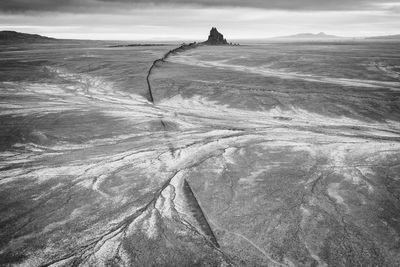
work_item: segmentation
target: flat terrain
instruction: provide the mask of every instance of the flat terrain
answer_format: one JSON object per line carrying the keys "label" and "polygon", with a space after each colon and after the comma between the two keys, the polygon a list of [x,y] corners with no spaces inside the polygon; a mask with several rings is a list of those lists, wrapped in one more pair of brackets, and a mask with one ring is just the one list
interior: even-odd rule
{"label": "flat terrain", "polygon": [[146,78],[149,66],[174,46],[153,46],[113,47],[101,42],[87,44],[72,43],[0,47],[0,260],[1,265],[43,266],[399,266],[400,260],[400,45],[393,43],[364,42],[334,43],[275,43],[239,46],[202,46],[172,55],[154,67],[150,80],[154,102],[150,102]]}

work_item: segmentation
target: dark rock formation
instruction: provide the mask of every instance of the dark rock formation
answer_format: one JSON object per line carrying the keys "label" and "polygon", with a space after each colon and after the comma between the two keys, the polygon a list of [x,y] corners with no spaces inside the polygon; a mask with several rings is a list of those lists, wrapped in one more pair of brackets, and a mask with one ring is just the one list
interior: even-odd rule
{"label": "dark rock formation", "polygon": [[[154,99],[150,82],[150,76],[154,68],[159,62],[163,62],[172,54],[179,53],[177,52],[182,52],[188,49],[196,48],[197,47],[197,43],[195,42],[187,44],[184,43],[180,46],[165,53],[163,57],[155,60],[149,69],[147,73],[147,77],[146,78],[149,92],[149,96],[148,97],[150,102],[154,103]],[[165,126],[163,122],[162,121],[163,126]]]}
{"label": "dark rock formation", "polygon": [[214,26],[210,31],[210,33],[208,37],[208,40],[204,42],[205,44],[212,45],[227,45],[228,43],[221,33],[219,33],[217,29]]}
{"label": "dark rock formation", "polygon": [[56,40],[56,39],[43,36],[36,34],[31,34],[23,33],[12,31],[0,31],[0,41],[7,42],[36,42],[47,41]]}

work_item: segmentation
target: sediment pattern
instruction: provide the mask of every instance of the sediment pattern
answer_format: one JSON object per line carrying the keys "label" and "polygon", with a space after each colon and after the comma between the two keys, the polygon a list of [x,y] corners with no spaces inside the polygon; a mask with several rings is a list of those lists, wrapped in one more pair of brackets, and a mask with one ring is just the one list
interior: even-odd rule
{"label": "sediment pattern", "polygon": [[[258,48],[201,46],[175,55],[168,53],[147,72],[144,62],[149,65],[163,51],[135,48],[93,49],[84,54],[78,50],[69,50],[55,62],[42,59],[54,55],[47,51],[33,53],[37,58],[32,63],[28,52],[4,53],[7,63],[1,68],[10,72],[8,80],[1,80],[1,114],[0,261],[2,265],[45,266],[399,266],[400,214],[400,161],[399,86],[393,61],[364,65],[373,81],[357,75],[345,77],[347,84],[336,77],[326,79],[319,66],[313,77],[298,71],[286,79],[280,70],[271,71],[272,66],[252,66],[251,72],[245,69],[255,62],[266,62],[262,55],[270,53],[269,46],[256,53]],[[140,93],[123,90],[131,81],[106,76],[117,64],[128,75],[134,64],[119,65],[132,52],[140,59]],[[297,46],[282,51],[297,63],[290,49],[300,53]],[[90,71],[78,64],[83,58],[92,64]],[[322,49],[318,59],[326,60],[330,47]],[[317,52],[304,49],[307,62]],[[34,70],[40,81],[28,75],[34,66],[42,66]],[[151,97],[147,100],[146,74]],[[116,62],[108,63],[116,55],[123,55]],[[15,73],[15,67],[21,71],[24,80]],[[326,89],[327,84],[336,88],[335,92]]]}

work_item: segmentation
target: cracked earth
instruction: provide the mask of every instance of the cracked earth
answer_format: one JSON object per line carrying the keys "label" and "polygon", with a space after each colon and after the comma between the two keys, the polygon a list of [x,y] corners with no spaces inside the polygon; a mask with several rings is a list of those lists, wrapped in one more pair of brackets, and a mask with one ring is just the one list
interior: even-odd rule
{"label": "cracked earth", "polygon": [[[139,48],[87,49],[86,55],[79,49],[68,50],[62,58],[49,59],[52,52],[39,50],[25,53],[3,52],[8,78],[2,78],[1,126],[2,130],[0,181],[0,262],[5,265],[28,266],[400,266],[400,165],[399,80],[391,72],[384,76],[386,61],[374,64],[356,62],[360,73],[370,72],[368,78],[354,74],[344,77],[339,72],[326,77],[321,69],[298,69],[292,56],[301,53],[317,60],[338,61],[336,53],[328,60],[317,57],[318,52],[296,47],[278,47],[199,47],[174,53],[155,64],[150,77],[145,75],[153,61],[164,56],[163,48]],[[32,68],[28,63],[36,56],[34,76],[14,77],[14,72]],[[265,65],[271,58],[283,56],[278,62],[293,62],[282,66]],[[146,76],[151,86],[151,99],[147,91]],[[116,68],[114,75],[106,75],[112,68]]]}

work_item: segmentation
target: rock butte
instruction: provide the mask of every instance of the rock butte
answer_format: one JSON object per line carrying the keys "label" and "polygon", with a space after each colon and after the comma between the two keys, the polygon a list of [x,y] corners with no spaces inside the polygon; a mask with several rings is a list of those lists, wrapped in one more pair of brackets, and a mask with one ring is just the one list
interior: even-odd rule
{"label": "rock butte", "polygon": [[214,27],[213,26],[208,37],[208,40],[204,42],[205,44],[212,45],[227,45],[228,43],[221,33]]}

